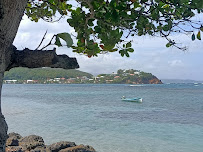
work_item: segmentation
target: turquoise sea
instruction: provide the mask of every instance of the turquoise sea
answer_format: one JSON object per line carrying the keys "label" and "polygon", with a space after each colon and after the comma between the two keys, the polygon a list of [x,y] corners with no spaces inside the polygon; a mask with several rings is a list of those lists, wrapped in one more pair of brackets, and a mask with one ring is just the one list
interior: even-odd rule
{"label": "turquoise sea", "polygon": [[[9,128],[9,132],[17,132],[24,136],[34,134],[42,136],[47,144],[49,144],[63,140],[76,142],[76,144],[87,144],[93,146],[99,152],[203,152],[203,84],[173,84],[151,85],[138,85],[132,86],[128,85],[96,84],[70,84],[66,85],[60,84],[53,85],[43,84],[39,85],[17,84],[3,84],[2,102],[3,114],[5,115]],[[143,103],[137,103],[120,101],[122,96],[131,97],[143,97]]]}

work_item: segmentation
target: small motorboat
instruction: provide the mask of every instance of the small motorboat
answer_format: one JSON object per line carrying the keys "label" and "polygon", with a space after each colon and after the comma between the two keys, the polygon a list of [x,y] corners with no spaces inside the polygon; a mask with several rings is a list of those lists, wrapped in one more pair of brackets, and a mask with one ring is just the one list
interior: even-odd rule
{"label": "small motorboat", "polygon": [[143,99],[139,97],[137,98],[126,98],[124,95],[122,98],[122,101],[135,102],[142,103]]}

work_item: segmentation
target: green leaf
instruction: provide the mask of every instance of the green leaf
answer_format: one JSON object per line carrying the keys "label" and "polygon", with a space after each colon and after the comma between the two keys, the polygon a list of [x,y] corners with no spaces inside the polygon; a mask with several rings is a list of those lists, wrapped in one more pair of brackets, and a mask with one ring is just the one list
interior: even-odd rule
{"label": "green leaf", "polygon": [[123,58],[124,55],[124,50],[120,50],[119,52]]}
{"label": "green leaf", "polygon": [[131,42],[129,42],[126,44],[126,48],[132,47],[131,46]]}
{"label": "green leaf", "polygon": [[126,57],[130,57],[129,53],[127,52],[125,53]]}
{"label": "green leaf", "polygon": [[134,49],[132,48],[128,48],[127,51],[130,52],[134,52]]}
{"label": "green leaf", "polygon": [[203,33],[203,26],[201,26],[200,29]]}
{"label": "green leaf", "polygon": [[94,26],[93,22],[94,20],[93,19],[89,19],[88,22],[89,27],[90,26]]}
{"label": "green leaf", "polygon": [[134,8],[137,8],[142,6],[137,2],[134,2]]}
{"label": "green leaf", "polygon": [[167,5],[162,6],[162,8],[166,8],[169,7],[169,4],[165,4]]}
{"label": "green leaf", "polygon": [[113,10],[112,16],[111,16],[113,21],[117,22],[119,20],[119,16],[116,10]]}
{"label": "green leaf", "polygon": [[200,40],[201,40],[201,37],[200,30],[197,35],[197,39]]}
{"label": "green leaf", "polygon": [[168,25],[164,25],[163,28],[164,31],[168,31],[169,30],[169,26]]}
{"label": "green leaf", "polygon": [[56,35],[58,36],[58,37],[62,39],[66,42],[67,46],[68,47],[72,46],[73,42],[73,41],[69,33],[60,33]]}
{"label": "green leaf", "polygon": [[56,40],[54,44],[58,46],[58,47],[62,46],[62,45],[58,36],[56,34],[56,39],[54,40]]}
{"label": "green leaf", "polygon": [[167,48],[171,46],[172,44],[170,42],[166,44],[166,46]]}
{"label": "green leaf", "polygon": [[95,32],[100,33],[101,33],[101,28],[99,26],[95,26],[95,28],[94,26]]}
{"label": "green leaf", "polygon": [[113,50],[109,50],[109,52],[115,52],[119,50],[117,49],[111,49]]}
{"label": "green leaf", "polygon": [[27,6],[31,8],[32,7],[31,3],[27,3]]}
{"label": "green leaf", "polygon": [[47,0],[52,4],[53,4],[54,0]]}
{"label": "green leaf", "polygon": [[195,34],[193,32],[191,39],[192,37],[192,41],[196,40],[195,39]]}

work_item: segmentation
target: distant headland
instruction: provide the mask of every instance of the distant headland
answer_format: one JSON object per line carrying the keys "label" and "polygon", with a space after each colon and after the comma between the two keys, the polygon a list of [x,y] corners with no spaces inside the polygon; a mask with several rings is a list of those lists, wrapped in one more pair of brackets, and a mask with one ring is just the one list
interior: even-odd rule
{"label": "distant headland", "polygon": [[43,68],[31,69],[25,68],[15,68],[5,73],[4,79],[4,83],[14,84],[12,83],[21,84],[33,83],[42,84],[50,84],[54,83],[58,84],[87,83],[112,84],[162,84],[161,80],[160,80],[155,76],[150,73],[148,73],[138,70],[131,69],[127,70],[119,69],[116,73],[108,74],[100,74],[96,76],[94,76],[91,74],[77,70],[67,70],[61,69]]}

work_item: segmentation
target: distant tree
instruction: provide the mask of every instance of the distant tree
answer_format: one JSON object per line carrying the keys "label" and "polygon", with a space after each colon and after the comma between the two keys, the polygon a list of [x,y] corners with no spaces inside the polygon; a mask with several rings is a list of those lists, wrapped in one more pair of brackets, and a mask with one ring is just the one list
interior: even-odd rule
{"label": "distant tree", "polygon": [[118,71],[117,69],[117,74],[120,75],[122,75],[124,72],[124,70],[120,69]]}
{"label": "distant tree", "polygon": [[133,73],[137,70],[131,69],[127,70],[126,69],[126,73],[133,74],[135,74]]}
{"label": "distant tree", "polygon": [[[192,40],[198,39],[201,40],[201,31],[203,30],[202,21],[192,20],[194,16],[203,12],[203,0],[77,0],[74,2],[80,4],[73,7],[70,0],[0,0],[0,83],[2,83],[4,72],[14,67],[27,67],[31,68],[42,67],[52,67],[70,69],[79,67],[75,58],[70,58],[65,55],[56,55],[55,49],[47,51],[41,51],[48,46],[54,44],[58,46],[62,46],[61,40],[65,41],[67,47],[71,47],[74,52],[87,55],[88,57],[97,56],[99,53],[114,52],[118,51],[121,55],[129,57],[129,53],[134,51],[132,47],[132,41],[128,40],[136,35],[140,36],[145,35],[157,36],[158,35],[167,39],[168,41],[166,47],[174,46],[180,49],[185,49],[184,47],[180,47],[176,42],[168,37],[173,33],[185,33],[192,32],[191,36]],[[32,51],[28,49],[18,50],[12,45],[18,29],[21,19],[25,13],[31,20],[36,22],[40,19],[45,21],[52,22],[62,19],[66,16],[68,16],[67,23],[75,29],[77,44],[74,44],[70,35],[64,31],[64,33],[56,33],[45,47],[38,47]],[[5,151],[5,143],[7,136],[7,126],[0,109],[0,151]],[[55,16],[60,16],[57,20]],[[43,36],[42,42],[43,44],[44,37]]]}

